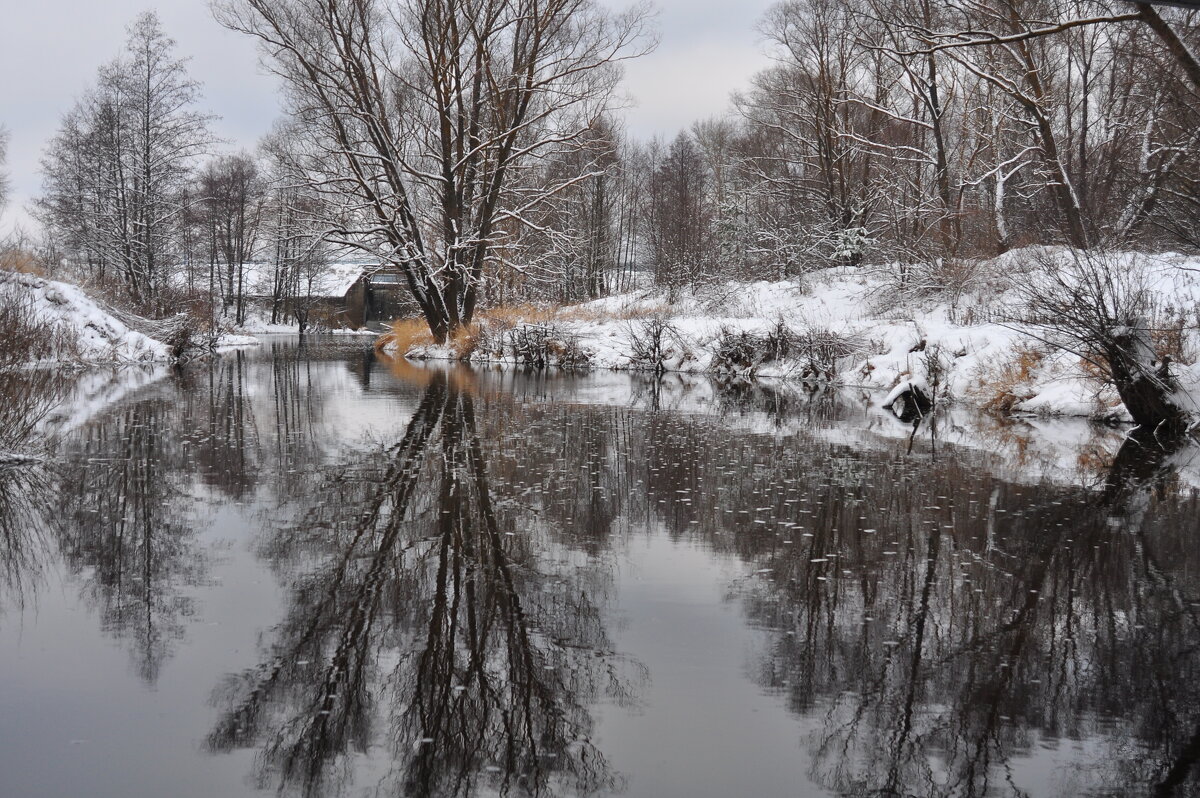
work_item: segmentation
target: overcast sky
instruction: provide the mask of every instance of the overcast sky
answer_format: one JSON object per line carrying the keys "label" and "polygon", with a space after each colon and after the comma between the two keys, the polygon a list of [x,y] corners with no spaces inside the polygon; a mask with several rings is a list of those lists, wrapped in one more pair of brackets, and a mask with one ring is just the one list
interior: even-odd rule
{"label": "overcast sky", "polygon": [[[0,231],[25,218],[21,207],[40,192],[39,160],[46,141],[54,134],[62,115],[93,81],[97,67],[117,56],[125,38],[125,27],[141,10],[156,9],[167,33],[178,42],[178,54],[191,58],[190,73],[204,84],[204,109],[219,116],[215,131],[233,147],[252,148],[278,114],[274,80],[261,72],[253,42],[214,23],[205,0],[35,0],[7,6],[0,29],[0,122],[11,134],[7,171],[12,179],[12,198],[0,221]],[[765,63],[754,25],[774,0],[656,0],[661,41],[658,51],[627,66],[626,87],[639,104],[627,113],[628,128],[637,136],[670,135],[698,119],[725,113],[730,93],[746,84],[749,77]],[[607,5],[623,8],[627,0],[601,0]]]}

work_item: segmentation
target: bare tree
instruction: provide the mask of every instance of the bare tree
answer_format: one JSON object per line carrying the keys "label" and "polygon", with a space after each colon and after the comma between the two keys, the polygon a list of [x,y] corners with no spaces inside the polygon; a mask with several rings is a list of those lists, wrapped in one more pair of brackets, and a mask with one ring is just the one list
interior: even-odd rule
{"label": "bare tree", "polygon": [[124,56],[101,69],[96,84],[65,117],[43,160],[44,193],[38,205],[42,221],[63,240],[69,259],[89,277],[119,277],[130,298],[145,311],[159,314],[166,312],[161,300],[172,273],[177,231],[183,222],[182,189],[197,157],[212,143],[207,116],[193,109],[199,96],[199,85],[186,74],[186,61],[174,56],[174,41],[165,35],[156,16],[149,12],[140,16],[130,27]]}
{"label": "bare tree", "polygon": [[518,299],[570,301],[594,299],[607,294],[617,268],[618,224],[624,176],[619,148],[623,135],[609,119],[600,119],[578,139],[579,146],[548,154],[541,169],[527,171],[510,189],[515,193],[537,192],[540,186],[561,184],[564,188],[532,210],[522,225],[508,219],[502,226],[503,237],[492,249],[493,267],[484,272],[494,288],[488,300],[501,303]]}
{"label": "bare tree", "polygon": [[258,256],[260,238],[260,226],[264,212],[266,189],[255,162],[246,152],[237,155],[220,157],[207,165],[200,175],[199,199],[202,209],[201,218],[210,238],[209,251],[215,257],[210,260],[213,270],[220,264],[222,269],[214,287],[222,297],[222,311],[227,314],[233,309],[236,324],[240,326],[246,321],[246,266]]}
{"label": "bare tree", "polygon": [[284,79],[289,111],[299,122],[305,145],[290,165],[330,200],[330,239],[398,268],[437,340],[442,341],[473,317],[488,259],[505,222],[522,223],[530,211],[571,181],[519,192],[508,191],[519,173],[550,152],[572,147],[595,120],[613,107],[619,62],[645,51],[646,7],[613,16],[590,0],[410,0],[386,5],[378,0],[231,0],[215,4],[217,17],[224,25],[259,38],[273,70]]}
{"label": "bare tree", "polygon": [[[834,241],[863,228],[874,201],[871,160],[861,142],[870,140],[870,106],[843,102],[848,94],[873,95],[863,69],[864,49],[855,45],[853,7],[841,0],[788,0],[772,9],[762,23],[762,32],[777,50],[779,64],[757,76],[753,91],[741,100],[741,109],[753,125],[771,130],[780,141],[781,172],[775,172],[774,179],[789,183],[806,196],[813,212]],[[858,262],[857,253],[848,260]]]}
{"label": "bare tree", "polygon": [[323,238],[324,220],[331,216],[321,194],[292,174],[288,166],[300,141],[294,122],[280,121],[260,145],[265,195],[261,226],[260,256],[270,261],[271,324],[282,323],[289,318],[296,322],[302,335],[307,328],[311,309],[316,305],[320,290],[319,281],[326,272],[335,248]]}
{"label": "bare tree", "polygon": [[706,200],[709,175],[701,152],[692,136],[681,131],[666,149],[650,178],[646,199],[646,207],[648,255],[652,262],[656,282],[672,288],[687,285],[695,287],[707,270],[711,229],[710,208]]}

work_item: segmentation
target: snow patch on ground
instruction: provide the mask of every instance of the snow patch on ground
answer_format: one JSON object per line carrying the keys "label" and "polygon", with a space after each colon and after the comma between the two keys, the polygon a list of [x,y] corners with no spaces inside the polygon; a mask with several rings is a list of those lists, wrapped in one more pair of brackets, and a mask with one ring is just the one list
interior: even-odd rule
{"label": "snow patch on ground", "polygon": [[232,351],[243,348],[259,346],[263,343],[259,338],[249,335],[243,335],[231,333],[225,333],[216,338],[214,345],[217,353]]}

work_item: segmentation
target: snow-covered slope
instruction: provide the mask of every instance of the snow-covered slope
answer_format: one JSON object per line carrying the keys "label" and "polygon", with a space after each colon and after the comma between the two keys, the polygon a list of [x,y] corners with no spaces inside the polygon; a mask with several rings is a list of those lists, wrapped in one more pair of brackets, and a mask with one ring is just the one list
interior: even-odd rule
{"label": "snow-covered slope", "polygon": [[20,273],[0,272],[0,289],[9,301],[26,302],[37,322],[52,327],[62,344],[48,360],[64,360],[88,363],[130,363],[170,360],[170,352],[166,345],[132,329],[103,309],[77,286]]}

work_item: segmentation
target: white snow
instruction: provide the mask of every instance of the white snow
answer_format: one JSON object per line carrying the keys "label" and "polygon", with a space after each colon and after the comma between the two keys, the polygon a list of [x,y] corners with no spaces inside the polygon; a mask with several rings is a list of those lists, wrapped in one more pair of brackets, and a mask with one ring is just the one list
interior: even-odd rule
{"label": "white snow", "polygon": [[86,363],[139,363],[170,360],[170,353],[166,345],[132,329],[103,309],[77,286],[20,273],[0,272],[0,289],[30,300],[38,321],[51,324],[74,343],[75,351],[64,358]]}
{"label": "white snow", "polygon": [[[172,359],[170,348],[165,344],[129,327],[125,322],[114,316],[77,286],[26,274],[0,271],[0,291],[11,293],[16,299],[30,302],[34,316],[38,322],[52,326],[63,340],[64,347],[43,362],[26,364],[31,366],[48,365],[119,365],[167,362]],[[260,345],[259,339],[246,335],[224,333],[217,338],[215,345],[218,352]]]}
{"label": "white snow", "polygon": [[[836,382],[885,392],[912,378],[930,380],[930,365],[940,364],[939,398],[978,407],[995,406],[1003,391],[1009,396],[1005,406],[1019,413],[1128,420],[1115,390],[1107,386],[1076,356],[1052,349],[1024,330],[995,321],[1019,309],[1015,281],[1038,280],[1039,260],[1068,257],[1064,250],[1029,247],[980,264],[979,275],[968,289],[932,296],[908,296],[896,289],[886,270],[839,268],[815,273],[802,280],[775,282],[717,282],[670,297],[665,290],[649,288],[563,309],[552,323],[557,331],[580,342],[597,369],[637,369],[630,340],[646,317],[667,320],[678,334],[666,363],[667,370],[698,373],[712,369],[714,345],[723,330],[764,334],[781,320],[796,332],[833,332],[853,340],[858,352],[837,362]],[[1200,308],[1200,257],[1124,253],[1116,256],[1123,271],[1139,276],[1150,289],[1160,312],[1195,319]],[[1184,356],[1174,368],[1186,392],[1200,397],[1200,333],[1184,330]],[[755,371],[758,377],[796,377],[803,363],[794,358],[762,365]],[[410,358],[449,357],[447,348],[424,346],[409,351]]]}
{"label": "white snow", "polygon": [[913,390],[919,391],[926,397],[932,398],[932,393],[926,381],[921,378],[914,378],[899,382],[887,395],[880,405],[885,408],[891,407],[898,399]]}
{"label": "white snow", "polygon": [[[325,297],[343,297],[363,274],[378,270],[379,265],[360,261],[347,261],[327,264],[314,278],[311,295]],[[271,263],[245,263],[243,267],[243,286],[246,294],[258,296],[271,296],[274,277],[274,269]]]}

